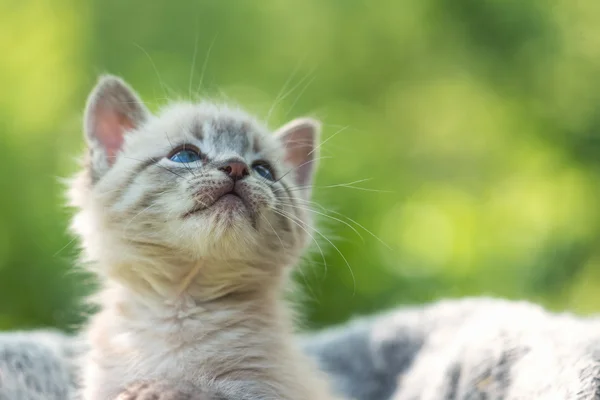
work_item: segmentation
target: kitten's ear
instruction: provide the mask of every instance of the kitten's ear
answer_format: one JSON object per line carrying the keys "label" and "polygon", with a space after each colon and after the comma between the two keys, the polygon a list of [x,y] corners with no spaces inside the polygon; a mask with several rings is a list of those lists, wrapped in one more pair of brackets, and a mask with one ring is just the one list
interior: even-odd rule
{"label": "kitten's ear", "polygon": [[321,125],[319,121],[307,118],[299,118],[288,123],[276,131],[275,135],[283,144],[285,151],[285,159],[295,170],[296,184],[300,187],[305,187],[304,192],[308,195],[310,192],[310,188],[315,170],[318,157],[318,144],[321,129]]}
{"label": "kitten's ear", "polygon": [[108,169],[114,162],[116,155],[121,148],[124,141],[124,136],[126,132],[137,128],[147,120],[150,114],[138,96],[124,81],[117,77],[109,75],[101,76],[88,98],[84,121],[84,127],[86,139],[92,154],[92,167],[101,170]]}

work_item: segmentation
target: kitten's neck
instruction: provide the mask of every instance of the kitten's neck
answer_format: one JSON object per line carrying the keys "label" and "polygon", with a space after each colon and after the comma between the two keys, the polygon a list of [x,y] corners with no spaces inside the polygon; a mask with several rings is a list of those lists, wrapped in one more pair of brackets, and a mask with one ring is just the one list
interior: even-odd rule
{"label": "kitten's neck", "polygon": [[[134,262],[105,262],[101,270],[107,272],[105,278],[107,293],[120,293],[121,301],[160,308],[168,305],[213,307],[217,303],[250,302],[255,299],[276,301],[281,296],[288,278],[285,268],[279,265],[254,263],[244,260],[186,259],[182,257],[164,257],[140,258]],[[106,303],[106,298],[100,302]]]}
{"label": "kitten's neck", "polygon": [[189,319],[198,319],[209,318],[213,319],[215,315],[222,313],[235,313],[238,318],[248,319],[255,316],[264,322],[271,320],[281,320],[283,312],[286,307],[282,294],[274,290],[268,291],[234,292],[222,297],[208,301],[201,301],[185,293],[169,298],[149,298],[121,285],[109,285],[99,293],[101,305],[103,309],[112,313],[116,312],[119,318],[126,320],[153,320],[157,322],[163,320],[171,322],[184,322]]}
{"label": "kitten's neck", "polygon": [[[294,329],[294,311],[283,298],[283,294],[279,289],[231,292],[227,295],[208,301],[201,301],[186,292],[169,298],[151,297],[132,291],[129,287],[113,283],[106,286],[99,294],[99,300],[102,308],[100,320],[113,321],[112,326],[116,331],[112,334],[125,333],[132,334],[141,339],[151,337],[166,345],[171,344],[180,349],[189,346],[206,345],[205,338],[222,336],[224,331],[230,331],[234,327],[243,327],[244,331],[253,332],[259,337],[267,335],[272,338],[273,346],[279,341],[287,342]],[[255,345],[261,344],[260,339]]]}
{"label": "kitten's neck", "polygon": [[[293,310],[284,299],[285,270],[281,268],[230,261],[226,263],[203,260],[199,268],[193,269],[196,265],[187,265],[183,263],[165,263],[163,258],[162,263],[153,265],[139,264],[126,264],[114,265],[104,271],[112,271],[97,299],[101,311],[92,330],[97,336],[96,341],[101,342],[103,334],[111,337],[132,336],[143,342],[154,342],[166,349],[203,348],[208,345],[223,345],[219,341],[212,343],[212,337],[221,338],[224,332],[241,331],[246,336],[250,331],[255,339],[245,338],[255,346],[265,347],[264,338],[270,337],[273,344],[279,341],[283,347],[293,332],[295,317]],[[190,270],[195,274],[189,280]]]}

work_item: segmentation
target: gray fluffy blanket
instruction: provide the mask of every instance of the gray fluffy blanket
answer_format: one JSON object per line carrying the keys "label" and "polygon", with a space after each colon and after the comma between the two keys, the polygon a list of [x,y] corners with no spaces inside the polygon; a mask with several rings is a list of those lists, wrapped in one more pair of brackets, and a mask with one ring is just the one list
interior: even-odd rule
{"label": "gray fluffy blanket", "polygon": [[[404,308],[369,318],[358,319],[341,326],[299,337],[303,346],[330,375],[338,390],[348,398],[376,400],[391,399],[398,400],[421,399],[425,400],[566,399],[600,399],[600,319],[586,319],[563,314],[552,314],[531,303],[481,299],[449,300],[421,307]],[[70,338],[59,333],[45,332],[0,334],[0,400],[65,400],[74,384],[75,369],[72,363],[74,350]]]}

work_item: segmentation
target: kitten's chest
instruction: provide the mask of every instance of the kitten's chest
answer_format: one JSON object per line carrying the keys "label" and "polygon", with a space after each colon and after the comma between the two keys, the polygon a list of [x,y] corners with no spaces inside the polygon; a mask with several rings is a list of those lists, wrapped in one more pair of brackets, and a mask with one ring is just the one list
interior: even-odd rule
{"label": "kitten's chest", "polygon": [[117,393],[129,384],[140,381],[153,380],[172,382],[187,382],[202,388],[215,388],[227,398],[243,399],[247,398],[256,399],[317,400],[325,398],[328,391],[323,381],[312,365],[293,343],[293,338],[286,325],[266,318],[252,318],[236,309],[205,315],[201,318],[171,319],[153,319],[135,312],[136,319],[115,317],[114,309],[106,309],[93,321],[88,337],[91,341],[92,355],[86,373],[87,387],[94,386],[101,392]]}
{"label": "kitten's chest", "polygon": [[85,374],[88,389],[108,396],[91,396],[87,398],[101,399],[109,398],[134,382],[150,380],[173,382],[187,382],[204,389],[214,389],[228,398],[254,399],[318,400],[330,398],[326,385],[303,354],[299,353],[292,343],[281,339],[285,335],[277,334],[272,329],[262,331],[253,327],[231,327],[214,332],[207,332],[197,328],[195,332],[172,330],[168,327],[154,326],[151,330],[113,325],[101,332],[97,328],[92,337],[92,357]]}
{"label": "kitten's chest", "polygon": [[[278,399],[301,400],[313,399],[312,395],[297,397],[300,393],[295,383],[287,382],[289,368],[279,367],[276,359],[271,359],[256,348],[252,349],[230,343],[224,340],[220,343],[188,345],[184,347],[173,346],[166,342],[158,340],[153,342],[146,339],[143,346],[131,346],[130,343],[142,343],[137,339],[130,337],[125,340],[119,338],[112,344],[113,356],[104,367],[98,368],[93,374],[99,373],[105,376],[102,382],[113,382],[112,386],[117,393],[134,382],[149,380],[178,383],[187,382],[199,388],[224,394],[226,398],[247,399]],[[107,387],[101,387],[100,392]]]}
{"label": "kitten's chest", "polygon": [[228,375],[231,371],[241,371],[240,365],[244,366],[243,370],[248,372],[270,370],[274,367],[274,356],[281,351],[272,351],[274,347],[279,347],[272,332],[262,332],[255,327],[243,325],[220,328],[213,323],[202,321],[188,321],[184,324],[160,321],[137,323],[104,324],[99,320],[92,328],[91,343],[96,354],[92,358],[98,360],[99,364],[109,368],[122,377],[174,379],[187,381],[200,384]]}
{"label": "kitten's chest", "polygon": [[177,379],[198,383],[211,377],[210,371],[215,369],[215,366],[227,363],[227,358],[220,344],[202,340],[202,334],[198,333],[196,341],[179,333],[166,333],[158,334],[145,332],[141,334],[137,334],[130,332],[114,333],[103,353],[112,355],[114,368],[122,369],[123,378],[131,375],[135,378],[144,378]]}

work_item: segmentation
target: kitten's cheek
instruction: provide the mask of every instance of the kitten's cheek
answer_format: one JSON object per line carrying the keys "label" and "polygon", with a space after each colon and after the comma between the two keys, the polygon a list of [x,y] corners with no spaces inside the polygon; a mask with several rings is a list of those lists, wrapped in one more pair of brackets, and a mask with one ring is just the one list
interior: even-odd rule
{"label": "kitten's cheek", "polygon": [[243,198],[246,205],[253,213],[258,214],[264,212],[270,208],[273,208],[275,204],[275,198],[268,193],[262,190],[256,190],[250,187],[245,186],[241,186],[238,190],[241,197]]}

